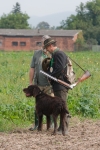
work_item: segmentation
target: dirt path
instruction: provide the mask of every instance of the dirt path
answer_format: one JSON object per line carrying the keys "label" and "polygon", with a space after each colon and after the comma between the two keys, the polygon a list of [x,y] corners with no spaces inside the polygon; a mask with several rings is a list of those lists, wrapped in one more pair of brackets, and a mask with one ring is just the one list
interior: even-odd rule
{"label": "dirt path", "polygon": [[48,131],[43,130],[41,133],[36,131],[34,132],[28,131],[27,129],[23,130],[18,130],[15,132],[7,134],[8,133],[0,133],[0,150],[100,150],[100,120],[95,122],[90,120],[86,120],[81,122],[76,118],[72,118],[70,124],[68,135],[64,136],[61,135],[51,136],[51,132],[53,131],[46,132]]}

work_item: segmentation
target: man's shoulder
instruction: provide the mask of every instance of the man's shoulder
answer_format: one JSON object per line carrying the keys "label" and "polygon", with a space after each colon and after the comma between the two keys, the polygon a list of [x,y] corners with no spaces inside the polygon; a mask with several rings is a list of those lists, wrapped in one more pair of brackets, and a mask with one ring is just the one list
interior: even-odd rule
{"label": "man's shoulder", "polygon": [[42,51],[42,49],[38,50],[36,50],[35,49],[34,54],[41,53]]}
{"label": "man's shoulder", "polygon": [[58,55],[65,55],[67,54],[63,51],[59,49],[58,49],[55,54]]}
{"label": "man's shoulder", "polygon": [[34,56],[37,56],[42,54],[42,50],[35,50],[34,52]]}

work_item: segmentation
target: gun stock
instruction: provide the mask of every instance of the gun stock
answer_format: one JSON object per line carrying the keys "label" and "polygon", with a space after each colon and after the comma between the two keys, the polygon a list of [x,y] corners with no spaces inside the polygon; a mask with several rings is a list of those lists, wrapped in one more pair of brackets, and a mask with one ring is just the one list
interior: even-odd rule
{"label": "gun stock", "polygon": [[87,79],[91,76],[90,72],[88,70],[86,71],[85,71],[81,78],[80,77],[76,83],[78,83],[76,85],[81,82],[82,82]]}

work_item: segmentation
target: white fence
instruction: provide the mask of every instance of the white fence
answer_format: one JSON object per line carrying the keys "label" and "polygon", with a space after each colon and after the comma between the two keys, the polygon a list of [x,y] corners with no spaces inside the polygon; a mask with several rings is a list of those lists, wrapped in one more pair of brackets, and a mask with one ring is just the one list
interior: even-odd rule
{"label": "white fence", "polygon": [[92,45],[92,51],[96,51],[94,52],[99,51],[100,53],[100,45]]}

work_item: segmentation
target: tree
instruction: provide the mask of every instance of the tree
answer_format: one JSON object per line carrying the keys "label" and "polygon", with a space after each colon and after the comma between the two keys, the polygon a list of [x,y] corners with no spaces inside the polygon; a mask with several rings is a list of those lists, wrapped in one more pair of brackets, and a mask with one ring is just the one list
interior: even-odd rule
{"label": "tree", "polygon": [[54,30],[56,30],[56,28],[57,27],[53,26],[49,29]]}
{"label": "tree", "polygon": [[30,28],[28,22],[29,17],[26,13],[22,13],[20,8],[20,4],[18,3],[17,2],[15,7],[14,5],[14,9],[10,12],[12,13],[7,14],[9,15],[4,14],[1,16],[0,21],[0,28],[15,29],[26,29]]}
{"label": "tree", "polygon": [[46,22],[42,21],[44,22],[40,22],[36,27],[36,29],[49,29],[50,27],[50,25]]}
{"label": "tree", "polygon": [[[100,36],[99,32],[100,34],[99,28],[100,30],[100,0],[91,0],[93,1],[89,1],[84,5],[85,4],[81,3],[80,4],[76,9],[76,13],[77,11],[76,15],[71,15],[71,16],[66,19],[68,20],[63,20],[60,27],[57,28],[62,29],[78,29],[83,30],[83,34],[86,41],[90,40],[91,38],[92,40],[91,39],[92,42],[94,38],[94,41],[98,41],[98,45],[99,43],[100,45]],[[97,42],[93,42],[96,43],[97,43]]]}
{"label": "tree", "polygon": [[29,18],[30,17],[26,14],[19,13],[15,14],[7,14],[9,15],[4,14],[0,19],[0,28],[15,29],[28,29],[29,27],[28,21],[27,21]]}
{"label": "tree", "polygon": [[95,26],[100,25],[100,0],[94,0],[90,2],[87,2],[86,7],[88,11],[87,14],[89,16],[88,19],[91,20],[92,20],[92,24]]}
{"label": "tree", "polygon": [[15,6],[13,6],[13,10],[11,12],[15,14],[17,13],[21,13],[21,8],[19,3],[17,2]]}

